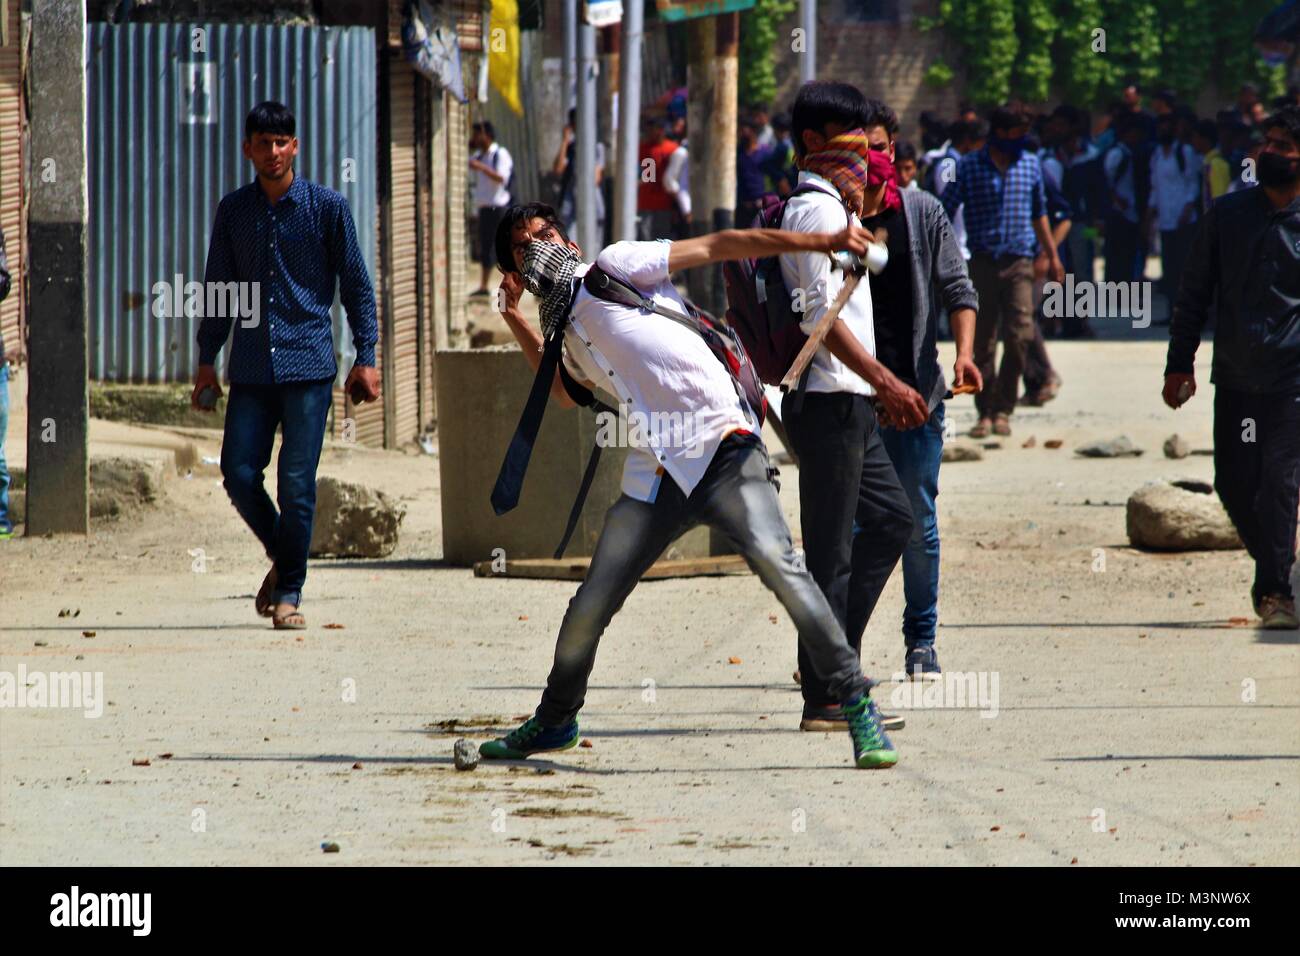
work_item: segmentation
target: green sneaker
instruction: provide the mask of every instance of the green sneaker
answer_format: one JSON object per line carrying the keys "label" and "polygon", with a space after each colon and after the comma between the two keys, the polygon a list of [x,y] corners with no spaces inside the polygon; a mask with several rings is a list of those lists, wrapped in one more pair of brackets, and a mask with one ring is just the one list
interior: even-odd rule
{"label": "green sneaker", "polygon": [[867,694],[843,707],[853,744],[855,764],[862,769],[876,769],[893,767],[898,761],[898,753],[881,725],[880,714],[874,701]]}
{"label": "green sneaker", "polygon": [[544,728],[535,717],[531,717],[504,737],[483,743],[479,748],[480,756],[489,759],[523,759],[535,753],[569,750],[578,745],[580,738],[579,728],[576,719],[561,728]]}

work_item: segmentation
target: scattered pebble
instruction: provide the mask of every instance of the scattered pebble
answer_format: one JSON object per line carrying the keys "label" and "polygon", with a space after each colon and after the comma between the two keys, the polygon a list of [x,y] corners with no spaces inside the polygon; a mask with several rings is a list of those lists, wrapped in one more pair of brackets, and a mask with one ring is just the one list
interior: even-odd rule
{"label": "scattered pebble", "polygon": [[134,758],[131,765],[143,767],[151,766],[151,761],[147,758]]}
{"label": "scattered pebble", "polygon": [[357,770],[363,769],[363,766],[361,762],[356,762],[352,765],[352,769]]}
{"label": "scattered pebble", "polygon": [[1063,440],[1057,439],[1049,439],[1044,442],[1044,447],[1048,449],[1058,449],[1062,447],[1064,443]]}
{"label": "scattered pebble", "polygon": [[530,618],[526,614],[522,614],[518,616],[518,621],[526,621]]}
{"label": "scattered pebble", "polygon": [[96,637],[96,631],[92,630],[83,630],[81,635],[85,638],[92,638]]}
{"label": "scattered pebble", "polygon": [[593,745],[589,739],[583,738],[580,743],[579,746],[583,748],[592,749]]}
{"label": "scattered pebble", "polygon": [[741,658],[733,656],[728,658],[728,663],[734,665],[738,665],[742,663]]}
{"label": "scattered pebble", "polygon": [[336,842],[329,841],[331,842],[324,842],[321,844],[321,848],[324,853],[340,853],[340,845]]}
{"label": "scattered pebble", "polygon": [[453,754],[455,768],[459,771],[470,771],[475,769],[479,763],[480,759],[479,751],[469,739],[461,738],[455,742]]}
{"label": "scattered pebble", "polygon": [[1136,447],[1130,439],[1123,434],[1112,439],[1089,442],[1076,448],[1075,453],[1080,456],[1098,458],[1129,457],[1135,457],[1143,454],[1143,450]]}
{"label": "scattered pebble", "polygon": [[1037,442],[1035,436],[1031,436],[1024,442],[1023,442],[1021,447],[1027,449],[1036,447]]}
{"label": "scattered pebble", "polygon": [[324,629],[345,629],[345,626],[343,624],[335,623],[327,623],[323,625]]}
{"label": "scattered pebble", "polygon": [[48,646],[48,641],[44,640],[37,640],[34,642],[34,646],[39,647],[43,647]]}

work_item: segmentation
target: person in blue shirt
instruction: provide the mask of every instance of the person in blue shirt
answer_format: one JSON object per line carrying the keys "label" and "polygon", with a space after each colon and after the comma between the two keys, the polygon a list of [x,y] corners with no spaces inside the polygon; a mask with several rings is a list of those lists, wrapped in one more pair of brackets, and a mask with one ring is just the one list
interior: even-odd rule
{"label": "person in blue shirt", "polygon": [[[256,169],[257,179],[221,199],[213,226],[205,272],[205,312],[198,331],[199,364],[191,399],[194,408],[210,412],[221,392],[214,361],[235,327],[227,358],[230,393],[226,408],[221,463],[225,487],[238,513],[258,538],[273,563],[255,600],[256,610],[278,629],[302,629],[307,622],[298,609],[304,584],[315,506],[316,474],[337,370],[330,312],[337,288],[352,330],[356,357],[344,387],[357,403],[380,398],[380,377],[375,365],[377,327],[374,294],[345,197],[295,175],[293,163],[298,151],[294,116],[284,105],[268,101],[255,106],[246,119],[243,152]],[[277,476],[277,508],[263,487],[263,474],[270,460],[277,428],[283,433]]]}
{"label": "person in blue shirt", "polygon": [[[971,258],[969,266],[980,304],[975,335],[975,360],[986,386],[975,398],[979,419],[971,436],[1011,435],[1009,420],[1015,408],[1027,350],[1034,340],[1033,299],[1034,260],[1040,250],[1046,254],[1049,278],[1059,282],[1065,276],[1050,229],[1043,176],[1038,157],[1028,150],[1029,119],[1023,112],[1001,107],[993,110],[989,118],[991,138],[983,148],[964,155],[957,166],[955,181],[942,193],[941,202],[950,219],[962,208]],[[997,338],[1004,340],[1003,359],[995,377]]]}

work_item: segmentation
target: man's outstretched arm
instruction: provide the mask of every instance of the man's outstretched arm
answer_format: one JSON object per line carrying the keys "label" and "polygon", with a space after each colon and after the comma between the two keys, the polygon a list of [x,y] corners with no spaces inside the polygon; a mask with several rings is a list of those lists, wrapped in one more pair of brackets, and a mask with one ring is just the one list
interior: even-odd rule
{"label": "man's outstretched arm", "polygon": [[804,233],[774,229],[730,229],[672,242],[668,262],[669,273],[723,261],[766,257],[786,253],[831,252],[848,249],[861,257],[873,239],[868,230],[858,226],[849,226],[837,233]]}

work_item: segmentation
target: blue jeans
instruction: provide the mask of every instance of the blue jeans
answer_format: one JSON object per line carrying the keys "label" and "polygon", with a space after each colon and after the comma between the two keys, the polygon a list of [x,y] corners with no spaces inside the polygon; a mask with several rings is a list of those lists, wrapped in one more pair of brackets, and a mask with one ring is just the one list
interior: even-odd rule
{"label": "blue jeans", "polygon": [[914,516],[913,530],[902,556],[905,602],[903,633],[906,647],[933,646],[936,636],[940,562],[940,543],[936,506],[946,406],[941,401],[923,426],[904,431],[883,427],[881,431],[884,444],[900,481],[907,492]]}
{"label": "blue jeans", "polygon": [[0,359],[0,532],[12,532],[12,524],[9,518],[9,502],[8,495],[10,480],[4,453],[4,445],[6,437],[9,411],[9,366]]}
{"label": "blue jeans", "polygon": [[[332,398],[332,379],[264,386],[231,384],[228,398],[221,461],[224,485],[236,509],[260,541],[275,564],[277,583],[273,601],[298,606],[305,580],[316,498],[316,473]],[[282,430],[282,444],[277,466],[277,510],[263,486],[263,475],[271,457],[277,426]]]}

